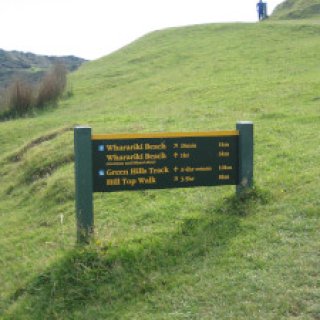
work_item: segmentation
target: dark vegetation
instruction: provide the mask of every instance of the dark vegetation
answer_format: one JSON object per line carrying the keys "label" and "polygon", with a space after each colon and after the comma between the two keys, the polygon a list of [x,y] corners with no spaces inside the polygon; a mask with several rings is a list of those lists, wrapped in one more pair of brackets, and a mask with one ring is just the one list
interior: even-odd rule
{"label": "dark vegetation", "polygon": [[49,105],[55,104],[62,95],[67,85],[66,76],[67,72],[75,71],[82,63],[87,62],[84,59],[73,56],[65,56],[61,57],[37,55],[32,53],[25,53],[17,51],[7,51],[0,49],[0,118],[5,119],[25,115],[36,109],[41,109]]}
{"label": "dark vegetation", "polygon": [[0,100],[0,106],[2,110],[0,114],[2,119],[20,116],[30,113],[33,109],[42,109],[46,106],[56,104],[58,100],[63,94],[67,85],[67,70],[64,64],[58,63],[53,65],[50,69],[36,85],[31,82],[22,78],[15,78],[6,90],[2,90],[2,100]]}

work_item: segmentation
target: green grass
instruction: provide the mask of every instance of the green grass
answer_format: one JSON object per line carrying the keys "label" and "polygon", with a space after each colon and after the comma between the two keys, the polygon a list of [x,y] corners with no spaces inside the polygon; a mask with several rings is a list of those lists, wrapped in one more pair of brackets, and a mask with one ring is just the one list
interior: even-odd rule
{"label": "green grass", "polygon": [[[305,319],[316,320],[320,318],[319,222],[320,192],[319,140],[320,118],[319,25],[307,22],[281,23],[266,22],[258,24],[218,24],[169,29],[149,34],[112,55],[84,65],[70,77],[74,95],[60,102],[57,109],[45,110],[33,116],[0,123],[0,235],[0,315],[5,319],[280,319]],[[234,198],[234,187],[221,187],[95,194],[95,242],[86,248],[76,248],[75,241],[73,147],[72,127],[77,124],[90,125],[95,133],[229,130],[234,128],[237,120],[252,120],[255,125],[255,189],[243,199]]]}
{"label": "green grass", "polygon": [[320,0],[287,0],[278,5],[274,11],[272,15],[272,19],[281,20],[286,20],[317,19],[317,21],[320,17]]}

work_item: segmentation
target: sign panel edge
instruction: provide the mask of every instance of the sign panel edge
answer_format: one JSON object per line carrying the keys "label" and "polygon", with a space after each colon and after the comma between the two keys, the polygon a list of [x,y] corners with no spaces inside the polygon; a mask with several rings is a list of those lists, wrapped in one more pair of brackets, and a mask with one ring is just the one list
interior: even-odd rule
{"label": "sign panel edge", "polygon": [[136,133],[114,134],[92,134],[92,140],[109,140],[128,139],[161,138],[181,138],[204,137],[211,137],[234,136],[239,136],[239,130],[230,130],[228,131],[221,131],[199,132],[177,132],[157,133],[159,132],[151,133],[140,133],[134,134]]}

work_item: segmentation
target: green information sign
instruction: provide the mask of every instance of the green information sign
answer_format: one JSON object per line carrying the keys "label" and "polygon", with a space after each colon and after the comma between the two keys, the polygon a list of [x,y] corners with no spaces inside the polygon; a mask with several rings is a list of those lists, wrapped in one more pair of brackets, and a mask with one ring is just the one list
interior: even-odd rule
{"label": "green information sign", "polygon": [[171,133],[103,135],[92,135],[90,127],[75,127],[74,132],[76,212],[77,226],[77,243],[88,243],[94,231],[93,192],[105,192],[130,191],[148,189],[183,188],[202,186],[235,185],[237,194],[241,194],[253,185],[253,123],[245,121],[237,122],[236,130],[230,131],[201,132],[193,133]]}
{"label": "green information sign", "polygon": [[218,132],[142,134],[136,135],[92,135],[93,192],[100,192],[127,191],[133,190],[175,188],[202,186],[231,185],[238,185],[238,169],[239,165],[238,154],[238,131],[222,131]]}

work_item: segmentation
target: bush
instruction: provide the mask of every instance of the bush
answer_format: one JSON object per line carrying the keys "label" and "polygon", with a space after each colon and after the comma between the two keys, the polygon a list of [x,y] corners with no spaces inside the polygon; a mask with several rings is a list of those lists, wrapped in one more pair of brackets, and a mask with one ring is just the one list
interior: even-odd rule
{"label": "bush", "polygon": [[0,114],[7,108],[6,93],[6,91],[4,89],[0,88]]}
{"label": "bush", "polygon": [[67,79],[66,77],[67,71],[66,67],[62,64],[59,63],[54,65],[49,73],[44,77],[39,86],[39,90],[36,104],[37,108],[42,108],[46,105],[52,103],[56,103],[58,99],[62,96],[67,84]]}
{"label": "bush", "polygon": [[0,92],[0,113],[2,118],[5,118],[15,116],[21,116],[30,112],[34,108],[41,109],[50,104],[55,104],[60,97],[62,96],[67,85],[67,69],[62,63],[56,63],[40,82],[37,86],[33,85],[29,82],[20,78],[14,80],[10,86],[2,92]]}
{"label": "bush", "polygon": [[22,115],[27,113],[33,108],[35,99],[34,94],[34,87],[28,82],[21,79],[16,79],[9,87],[7,91],[7,99],[8,107],[12,113],[18,115]]}

